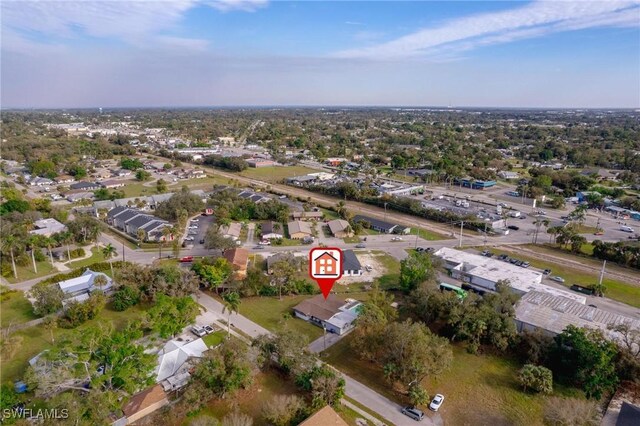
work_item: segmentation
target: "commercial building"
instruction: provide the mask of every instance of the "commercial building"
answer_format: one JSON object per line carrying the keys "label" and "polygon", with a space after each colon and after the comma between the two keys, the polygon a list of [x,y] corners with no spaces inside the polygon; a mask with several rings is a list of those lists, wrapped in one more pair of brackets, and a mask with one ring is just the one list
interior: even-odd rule
{"label": "commercial building", "polygon": [[326,300],[321,294],[305,300],[293,308],[295,316],[325,329],[329,332],[341,335],[347,332],[353,328],[353,324],[358,315],[361,302],[351,299],[343,300],[333,294],[329,294]]}
{"label": "commercial building", "polygon": [[254,158],[250,158],[252,159],[247,159],[246,161],[249,167],[256,168],[270,167],[278,165],[278,163],[274,161],[266,159]]}
{"label": "commercial building", "polygon": [[569,325],[601,330],[610,340],[621,340],[621,334],[609,329],[613,326],[626,323],[633,329],[640,330],[640,320],[603,310],[592,306],[588,306],[564,297],[538,291],[531,291],[520,299],[516,308],[516,325],[519,332],[539,330],[551,336],[559,334]]}
{"label": "commercial building", "polygon": [[497,283],[501,281],[508,282],[512,290],[518,294],[523,295],[531,291],[537,291],[564,297],[582,304],[586,303],[586,297],[542,284],[542,273],[491,258],[463,251],[444,247],[435,252],[435,256],[443,260],[443,266],[450,271],[452,278],[468,283],[481,289],[495,291]]}
{"label": "commercial building", "polygon": [[495,186],[497,182],[490,180],[486,181],[480,180],[475,180],[471,178],[461,178],[459,179],[457,178],[453,180],[454,185],[463,187],[468,188],[481,190],[489,188]]}
{"label": "commercial building", "polygon": [[162,233],[164,228],[169,228],[172,226],[166,221],[158,218],[154,216],[136,209],[125,207],[117,207],[108,211],[106,219],[108,224],[121,231],[125,232],[133,237],[138,238],[138,230],[144,230],[145,240],[150,241],[158,241],[173,240],[176,236],[172,234],[166,236]]}

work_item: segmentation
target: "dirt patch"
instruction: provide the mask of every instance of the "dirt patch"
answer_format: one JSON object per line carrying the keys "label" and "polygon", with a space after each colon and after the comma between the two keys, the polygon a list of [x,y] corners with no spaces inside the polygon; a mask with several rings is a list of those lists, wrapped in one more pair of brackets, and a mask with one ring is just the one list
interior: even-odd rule
{"label": "dirt patch", "polygon": [[[347,285],[355,283],[366,283],[373,282],[387,272],[386,268],[379,258],[384,255],[376,254],[364,251],[365,252],[355,252],[356,255],[363,269],[363,274],[360,276],[343,276],[338,282],[338,284]],[[371,271],[367,271],[367,266],[371,266]]]}

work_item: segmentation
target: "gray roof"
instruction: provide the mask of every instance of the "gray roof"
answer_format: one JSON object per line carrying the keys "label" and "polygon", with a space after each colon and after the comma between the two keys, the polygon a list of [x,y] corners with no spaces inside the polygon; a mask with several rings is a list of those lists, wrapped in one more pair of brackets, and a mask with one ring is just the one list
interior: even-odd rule
{"label": "gray roof", "polygon": [[143,214],[141,211],[133,209],[127,208],[127,209],[120,213],[116,216],[114,216],[117,220],[125,222],[133,218],[138,215]]}
{"label": "gray roof", "polygon": [[[121,207],[116,207],[112,209],[107,213],[107,217],[109,218],[113,218],[123,212],[127,210],[127,208],[123,206],[119,206]],[[101,207],[95,206],[96,208],[100,208]],[[98,203],[93,203],[96,204]]]}
{"label": "gray roof", "polygon": [[341,219],[334,219],[336,220],[329,221],[328,224],[332,234],[336,234],[338,232],[342,232],[346,230],[349,226],[349,222],[345,220]]}
{"label": "gray roof", "polygon": [[72,189],[81,189],[96,188],[100,188],[100,186],[98,183],[88,182],[76,182],[78,183],[71,184],[70,187]]}
{"label": "gray roof", "polygon": [[310,224],[306,222],[298,221],[292,221],[288,223],[288,230],[290,235],[297,233],[305,233],[311,235],[312,233]]}
{"label": "gray roof", "polygon": [[358,259],[353,250],[343,250],[343,271],[357,271],[363,269]]}
{"label": "gray roof", "polygon": [[141,229],[148,231],[155,229],[161,225],[166,224],[167,224],[167,222],[163,220],[158,219],[154,217],[152,218],[155,219],[139,227]]}
{"label": "gray roof", "polygon": [[394,228],[399,225],[388,222],[374,218],[369,217],[360,215],[356,215],[352,220],[357,223],[360,222],[367,222],[374,227],[385,230],[386,231],[390,231],[394,229]]}
{"label": "gray roof", "polygon": [[156,220],[156,218],[152,216],[148,215],[142,215],[135,217],[129,221],[127,221],[127,225],[136,228],[136,229],[148,224]]}
{"label": "gray roof", "polygon": [[274,226],[275,222],[271,221],[266,221],[261,224],[261,233],[264,234],[269,234],[274,232]]}

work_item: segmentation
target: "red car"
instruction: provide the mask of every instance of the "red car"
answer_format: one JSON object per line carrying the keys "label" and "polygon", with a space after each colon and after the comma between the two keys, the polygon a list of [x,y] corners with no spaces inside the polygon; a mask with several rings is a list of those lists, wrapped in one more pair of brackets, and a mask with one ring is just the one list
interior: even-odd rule
{"label": "red car", "polygon": [[188,256],[184,257],[179,260],[181,263],[185,263],[192,262],[193,260],[193,256]]}

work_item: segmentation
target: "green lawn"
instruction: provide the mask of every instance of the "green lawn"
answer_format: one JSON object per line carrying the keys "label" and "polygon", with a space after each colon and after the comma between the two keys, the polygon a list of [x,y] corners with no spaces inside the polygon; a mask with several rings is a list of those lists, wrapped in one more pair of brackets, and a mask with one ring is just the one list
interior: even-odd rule
{"label": "green lawn", "polygon": [[429,241],[433,241],[446,239],[448,238],[440,233],[422,228],[412,227],[409,235],[418,235],[418,237]]}
{"label": "green lawn", "polygon": [[95,247],[91,249],[92,253],[92,256],[88,258],[68,263],[67,266],[73,269],[79,268],[83,268],[89,266],[94,263],[101,262],[105,260],[104,256],[100,248]]}
{"label": "green lawn", "polygon": [[209,334],[203,337],[203,340],[207,346],[211,348],[216,346],[222,342],[226,336],[225,332],[221,330],[219,330],[211,334]]}
{"label": "green lawn", "polygon": [[[520,366],[515,360],[491,355],[470,355],[460,346],[453,346],[454,358],[451,368],[439,377],[426,380],[422,383],[429,394],[442,393],[446,398],[440,412],[445,424],[458,425],[486,424],[489,418],[494,425],[542,425],[542,411],[545,397],[522,392],[517,385],[515,375]],[[406,396],[391,388],[384,380],[382,369],[376,364],[358,359],[349,344],[353,336],[349,335],[330,348],[323,355],[323,359],[335,367],[391,399],[402,404],[408,403]],[[555,394],[579,393],[571,389],[556,389]]]}
{"label": "green lawn", "polygon": [[8,277],[5,277],[9,283],[16,283],[29,280],[47,275],[53,274],[59,271],[51,265],[47,256],[47,260],[40,262],[36,262],[37,272],[38,273],[34,272],[32,264],[30,260],[27,266],[17,266],[18,279],[14,278],[13,274]]}
{"label": "green lawn", "polygon": [[37,318],[33,311],[32,305],[26,298],[22,291],[10,291],[10,292],[3,294],[0,303],[0,327],[4,328],[12,325],[24,323]]}
{"label": "green lawn", "polygon": [[302,295],[300,296],[283,296],[282,301],[275,297],[257,297],[243,298],[239,310],[241,314],[262,326],[272,331],[287,327],[295,331],[308,337],[310,342],[321,336],[323,332],[321,328],[313,325],[303,320],[292,317],[292,308],[298,304],[303,300],[310,297],[309,295]]}
{"label": "green lawn", "polygon": [[362,241],[361,237],[357,236],[350,236],[352,237],[347,237],[343,238],[344,242],[347,243],[358,243]]}
{"label": "green lawn", "polygon": [[[551,269],[551,275],[557,275],[563,277],[565,280],[564,286],[569,287],[574,284],[578,284],[587,287],[598,282],[599,277],[599,273],[589,273],[563,264],[542,260],[536,257],[523,254],[515,250],[490,250],[497,254],[502,253],[506,253],[513,257],[529,262],[534,267],[541,269]],[[605,296],[611,299],[636,307],[640,308],[640,287],[614,279],[608,278],[606,273],[602,283],[606,286]],[[572,256],[576,260],[582,261],[582,257]]]}
{"label": "green lawn", "polygon": [[[28,360],[42,351],[52,346],[50,333],[41,326],[35,326],[19,330],[11,335],[16,336],[19,341],[19,349],[10,355],[2,354],[2,378],[3,382],[13,381],[20,378],[24,372],[27,366]],[[75,329],[58,329],[54,330],[54,337],[56,341],[62,340],[67,338],[74,339],[78,339],[83,330],[90,326],[94,325],[103,324],[111,322],[117,328],[122,328],[131,320],[140,319],[148,306],[144,305],[139,305],[122,312],[116,312],[109,308],[105,308],[98,317],[83,324]]]}
{"label": "green lawn", "polygon": [[240,172],[240,175],[246,177],[259,180],[270,183],[279,183],[285,178],[309,174],[310,173],[318,172],[318,170],[302,166],[273,166],[275,167],[252,168],[245,169],[244,171]]}

